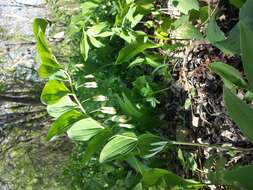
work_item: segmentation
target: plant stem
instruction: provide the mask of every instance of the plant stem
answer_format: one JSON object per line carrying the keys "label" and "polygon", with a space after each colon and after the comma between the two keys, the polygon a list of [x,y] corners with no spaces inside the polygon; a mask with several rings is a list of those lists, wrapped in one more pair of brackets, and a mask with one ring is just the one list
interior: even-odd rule
{"label": "plant stem", "polygon": [[177,41],[191,41],[191,39],[185,39],[187,38],[183,39],[171,38],[159,36],[149,35],[147,35],[148,37],[156,39],[165,40],[174,41],[172,40]]}
{"label": "plant stem", "polygon": [[240,152],[249,151],[253,151],[253,148],[244,148],[236,147],[232,147],[217,145],[204,144],[198,143],[181,142],[177,141],[170,141],[170,143],[174,144],[172,145],[185,146],[193,146],[197,147],[212,148],[223,150],[232,150]]}
{"label": "plant stem", "polygon": [[153,93],[151,94],[158,94],[166,91],[172,88],[170,87],[169,87],[156,91]]}
{"label": "plant stem", "polygon": [[72,93],[71,95],[72,95],[75,101],[78,105],[81,111],[85,114],[86,114],[86,112],[82,105],[78,99],[75,93],[75,89],[74,88],[71,77],[68,73],[67,71],[63,70],[62,70],[66,75],[68,79]]}

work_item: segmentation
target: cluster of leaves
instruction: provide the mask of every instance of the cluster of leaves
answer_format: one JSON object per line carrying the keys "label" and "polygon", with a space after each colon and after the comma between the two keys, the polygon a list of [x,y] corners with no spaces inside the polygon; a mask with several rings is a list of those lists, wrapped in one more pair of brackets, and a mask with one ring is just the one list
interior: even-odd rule
{"label": "cluster of leaves", "polygon": [[[77,173],[86,170],[88,175],[84,176],[79,174],[75,185],[79,184],[79,188],[90,189],[155,189],[200,189],[209,183],[191,180],[187,180],[164,168],[163,163],[158,163],[157,156],[163,151],[173,148],[178,145],[188,144],[168,140],[156,131],[164,122],[157,111],[171,81],[170,72],[170,66],[166,63],[171,52],[182,47],[187,40],[200,40],[205,39],[204,35],[192,24],[196,19],[208,24],[206,38],[213,44],[226,52],[234,52],[233,46],[226,45],[232,43],[229,39],[235,40],[234,36],[226,38],[216,23],[213,15],[209,18],[207,5],[200,6],[198,0],[176,0],[172,2],[181,14],[178,18],[165,15],[163,11],[156,8],[154,0],[87,0],[81,4],[81,12],[72,17],[66,37],[72,40],[75,48],[73,54],[78,54],[80,59],[70,60],[71,67],[59,63],[49,47],[45,37],[45,33],[48,22],[43,19],[34,19],[33,30],[37,43],[38,54],[41,61],[39,72],[41,77],[49,79],[45,86],[41,95],[41,101],[47,105],[48,113],[55,119],[48,133],[48,140],[52,140],[57,136],[67,133],[68,137],[78,144],[81,154],[81,161],[72,165],[77,165]],[[250,91],[250,72],[247,75],[249,84],[242,79],[238,72],[226,65],[219,63],[215,63],[210,67],[223,77],[226,82],[225,95],[226,104],[232,117],[238,118],[237,114],[240,113],[239,119],[234,119],[248,138],[252,140],[252,132],[249,125],[252,109],[236,97],[233,93],[231,83]],[[230,185],[250,189],[250,180],[245,179],[252,170],[252,166],[245,166],[225,172],[224,167],[209,177],[210,182]],[[240,41],[245,67],[249,67],[250,54],[249,53],[251,32],[241,20],[239,26],[241,35]],[[185,167],[196,168],[196,164],[190,153],[185,162],[185,155],[179,150],[179,158]],[[79,153],[76,157],[80,158]]]}

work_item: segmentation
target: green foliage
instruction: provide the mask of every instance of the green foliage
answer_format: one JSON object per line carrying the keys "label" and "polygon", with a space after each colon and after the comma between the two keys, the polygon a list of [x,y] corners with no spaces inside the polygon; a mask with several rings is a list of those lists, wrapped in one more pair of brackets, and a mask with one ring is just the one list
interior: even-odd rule
{"label": "green foliage", "polygon": [[226,184],[235,186],[235,187],[239,188],[250,189],[252,188],[252,184],[251,182],[253,178],[252,178],[251,174],[253,171],[253,166],[251,165],[247,165],[249,166],[243,166],[236,168],[232,170],[225,171],[224,173],[223,180],[224,180]]}
{"label": "green foliage", "polygon": [[106,162],[114,160],[118,157],[121,157],[126,155],[130,152],[136,147],[137,143],[137,138],[135,134],[130,132],[126,132],[124,133],[115,135],[112,138],[104,147],[101,152],[100,155],[99,161],[102,163],[102,162]]}
{"label": "green foliage", "polygon": [[240,23],[241,45],[241,50],[242,58],[244,69],[245,72],[248,80],[249,85],[252,91],[253,91],[253,65],[252,61],[253,57],[252,53],[253,43],[253,32],[242,22]]}
{"label": "green foliage", "polygon": [[60,70],[61,67],[54,56],[49,48],[46,40],[44,36],[47,25],[48,24],[46,20],[39,18],[38,18],[34,20],[33,25],[33,29],[34,35],[37,41],[37,48],[38,52],[41,62],[41,64],[38,72],[41,77],[46,78],[47,78],[56,72]]}
{"label": "green foliage", "polygon": [[199,4],[197,0],[173,0],[173,3],[179,11],[185,14],[186,14],[191,10],[199,10]]}
{"label": "green foliage", "polygon": [[252,142],[253,142],[253,117],[252,119],[253,110],[252,108],[241,100],[228,89],[226,87],[224,90],[224,98],[226,106],[230,115],[239,127],[245,136]]}
{"label": "green foliage", "polygon": [[72,127],[67,132],[70,139],[77,141],[87,141],[104,129],[104,127],[97,122],[91,118],[86,118],[84,119],[77,121],[79,122],[74,123]]}
{"label": "green foliage", "polygon": [[68,94],[70,94],[70,90],[65,86],[63,82],[55,80],[50,80],[50,81],[46,83],[45,87],[43,89],[41,96],[41,101],[45,104],[51,105],[56,103],[63,97]]}
{"label": "green foliage", "polygon": [[251,49],[253,48],[252,43],[253,32],[240,20],[240,36],[241,51],[243,64],[247,79],[248,83],[243,79],[239,71],[232,67],[223,63],[212,63],[210,66],[211,69],[222,77],[224,81],[226,87],[224,89],[224,98],[225,102],[228,112],[232,118],[236,123],[246,137],[252,142],[253,138],[253,133],[252,129],[253,121],[250,116],[253,114],[253,110],[250,106],[245,103],[235,95],[234,96],[233,87],[230,85],[232,84],[238,87],[246,89],[252,92],[252,80],[253,82],[252,73],[253,75],[252,66],[252,56]]}
{"label": "green foliage", "polygon": [[[244,16],[250,9],[245,7],[249,0],[243,5],[240,16],[243,20],[233,28],[228,37],[223,33],[216,22],[216,14],[208,15],[208,7],[201,4],[196,0],[179,0],[173,1],[176,8],[183,14],[179,18],[165,17],[163,12],[154,7],[154,1],[132,0],[88,0],[80,5],[81,11],[72,16],[66,36],[67,40],[71,45],[73,52],[69,57],[68,63],[60,65],[52,53],[44,36],[47,24],[47,20],[39,19],[34,20],[33,28],[37,44],[38,53],[41,60],[39,72],[42,77],[49,79],[45,86],[41,95],[42,102],[47,105],[47,109],[50,115],[56,119],[48,133],[48,139],[67,133],[68,137],[77,145],[72,164],[67,170],[74,177],[75,189],[198,189],[204,187],[205,183],[185,179],[168,170],[169,166],[161,162],[162,154],[178,145],[186,145],[208,147],[208,145],[171,141],[167,139],[167,135],[161,134],[163,114],[160,104],[168,95],[170,80],[170,67],[166,62],[170,57],[171,53],[184,46],[186,40],[204,40],[202,32],[196,26],[197,21],[208,22],[206,33],[209,41],[224,52],[230,54],[242,52],[243,61],[247,80],[242,77],[240,72],[234,68],[221,62],[217,62],[210,65],[211,69],[222,77],[226,86],[224,91],[225,95],[225,103],[229,113],[246,137],[252,141],[253,137],[251,115],[253,109],[234,95],[235,86],[248,90],[253,88],[251,84],[250,54],[252,31],[244,25],[252,22]],[[183,168],[192,172],[197,171],[198,166],[193,154],[182,152],[180,148],[178,152],[178,159]],[[236,180],[228,174],[225,180],[234,187],[245,182],[231,183]],[[234,6],[242,6],[236,2],[230,1]],[[238,37],[242,47],[238,47]],[[227,171],[222,171],[225,177]],[[188,102],[185,107],[190,107]]]}
{"label": "green foliage", "polygon": [[[232,83],[232,84],[245,89],[248,89],[248,85],[244,79],[242,78],[241,74],[238,70],[231,66],[227,64],[220,62],[214,62],[208,67],[213,71],[217,73],[217,74],[221,76],[225,84]],[[228,86],[229,88],[229,85]]]}
{"label": "green foliage", "polygon": [[[147,41],[147,38],[146,40],[142,38],[141,39],[137,39],[137,40],[131,43],[126,45],[119,53],[119,55],[116,61],[116,64],[119,64],[128,61],[135,56],[140,53],[147,49],[159,47],[159,45],[152,43]],[[145,42],[146,41],[148,42]]]}
{"label": "green foliage", "polygon": [[69,95],[65,95],[67,96],[62,97],[57,103],[50,105],[47,106],[47,111],[49,115],[55,118],[57,118],[66,112],[69,111],[74,110],[72,109],[78,105],[72,101]]}
{"label": "green foliage", "polygon": [[64,113],[60,116],[58,117],[56,121],[53,122],[51,127],[48,133],[47,139],[49,140],[53,137],[57,135],[59,135],[64,134],[71,125],[82,118],[83,117],[82,115],[79,111],[75,110],[71,110]]}

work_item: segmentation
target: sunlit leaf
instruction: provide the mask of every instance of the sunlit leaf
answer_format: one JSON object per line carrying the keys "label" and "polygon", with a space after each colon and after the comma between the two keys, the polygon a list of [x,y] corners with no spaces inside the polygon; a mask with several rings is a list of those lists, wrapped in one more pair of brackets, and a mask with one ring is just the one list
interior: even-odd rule
{"label": "sunlit leaf", "polygon": [[88,57],[90,47],[88,41],[88,36],[86,32],[83,32],[83,34],[80,44],[80,50],[83,57],[85,61],[89,58]]}
{"label": "sunlit leaf", "polygon": [[145,42],[142,40],[138,40],[134,42],[126,45],[123,49],[120,50],[119,55],[116,61],[116,64],[121,64],[121,63],[129,61],[132,58],[142,52],[146,50],[146,49],[155,48],[159,47],[160,45],[149,42],[150,41]]}
{"label": "sunlit leaf", "polygon": [[73,124],[71,128],[67,131],[67,133],[70,139],[77,141],[87,141],[93,137],[94,136],[101,132],[104,128],[102,125],[93,119],[91,118],[85,118]]}
{"label": "sunlit leaf", "polygon": [[70,90],[65,86],[63,82],[55,80],[51,80],[46,83],[41,95],[41,100],[43,103],[48,105],[56,103],[64,96],[70,93]]}
{"label": "sunlit leaf", "polygon": [[102,162],[106,162],[111,161],[117,158],[128,154],[129,153],[136,147],[137,143],[137,138],[135,134],[131,132],[126,132],[124,133],[115,135],[112,138],[104,147],[101,152],[100,155],[99,161],[102,163]]}
{"label": "sunlit leaf", "polygon": [[104,129],[91,139],[89,143],[88,144],[83,157],[82,162],[85,164],[87,164],[92,156],[100,149],[103,147],[108,140],[113,134],[111,130],[107,128],[105,129]]}
{"label": "sunlit leaf", "polygon": [[191,180],[186,180],[179,176],[169,171],[162,169],[154,168],[144,173],[143,178],[143,183],[148,186],[152,186],[156,185],[159,181],[163,179],[164,180],[166,184],[166,188],[181,187],[183,187],[189,189],[198,189],[204,185],[199,182],[198,182]]}
{"label": "sunlit leaf", "polygon": [[194,9],[195,10],[199,10],[199,4],[197,0],[174,0],[172,1],[175,7],[181,12],[185,14],[187,14],[189,11]]}
{"label": "sunlit leaf", "polygon": [[66,112],[62,115],[55,121],[53,123],[48,133],[47,140],[49,140],[55,136],[58,135],[60,135],[66,132],[69,127],[75,122],[81,119],[83,116],[79,111],[75,110],[71,110],[67,112]]}
{"label": "sunlit leaf", "polygon": [[123,93],[123,95],[122,93],[123,98],[118,97],[118,101],[122,110],[127,114],[131,116],[133,116],[137,118],[141,118],[144,114],[141,110],[137,108],[131,100]]}
{"label": "sunlit leaf", "polygon": [[60,116],[64,113],[73,109],[76,105],[77,104],[73,102],[68,95],[63,97],[62,97],[57,103],[50,105],[47,106],[47,111],[49,115],[56,118]]}

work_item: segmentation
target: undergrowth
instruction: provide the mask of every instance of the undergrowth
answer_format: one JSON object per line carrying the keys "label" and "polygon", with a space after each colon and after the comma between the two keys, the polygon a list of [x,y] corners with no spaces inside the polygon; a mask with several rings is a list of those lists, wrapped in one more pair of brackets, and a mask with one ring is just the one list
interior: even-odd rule
{"label": "undergrowth", "polygon": [[[215,186],[225,186],[229,189],[252,189],[251,176],[253,165],[237,165],[230,167],[226,167],[226,155],[252,154],[252,144],[247,147],[237,147],[224,144],[210,144],[193,141],[182,141],[168,129],[168,115],[177,112],[176,108],[167,114],[165,107],[168,99],[174,99],[172,89],[176,82],[172,75],[175,64],[174,60],[190,44],[196,42],[210,43],[225,54],[236,55],[241,55],[246,76],[246,81],[239,72],[228,64],[216,62],[209,65],[209,69],[220,75],[224,82],[224,94],[225,104],[229,114],[249,141],[253,142],[252,115],[253,109],[245,103],[250,103],[252,99],[252,72],[251,65],[253,44],[252,21],[253,5],[252,1],[240,1],[220,2],[213,4],[195,0],[156,1],[150,0],[87,0],[81,2],[71,9],[71,13],[62,11],[59,15],[70,23],[61,21],[61,27],[68,23],[65,33],[65,39],[63,43],[69,47],[70,51],[62,64],[57,57],[53,55],[45,37],[45,32],[49,21],[39,18],[34,21],[33,30],[37,43],[38,54],[41,61],[41,65],[38,71],[40,76],[48,80],[41,95],[42,102],[47,105],[48,114],[55,118],[46,138],[53,141],[56,137],[66,133],[76,145],[71,161],[66,167],[65,174],[69,176],[74,189],[202,189]],[[227,36],[219,27],[217,23],[220,8],[226,6],[233,6],[240,9],[240,16],[238,22]],[[217,151],[205,161],[205,166],[201,166],[197,153],[204,149],[213,149]],[[183,105],[187,110],[191,105],[191,97],[195,93],[189,90],[188,99]],[[245,101],[236,96],[238,88],[246,92]],[[180,60],[187,64],[187,59],[183,56]],[[182,67],[182,78],[185,72]]]}

